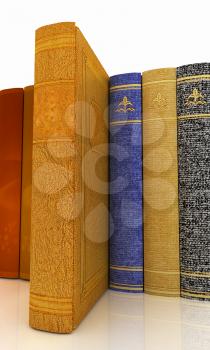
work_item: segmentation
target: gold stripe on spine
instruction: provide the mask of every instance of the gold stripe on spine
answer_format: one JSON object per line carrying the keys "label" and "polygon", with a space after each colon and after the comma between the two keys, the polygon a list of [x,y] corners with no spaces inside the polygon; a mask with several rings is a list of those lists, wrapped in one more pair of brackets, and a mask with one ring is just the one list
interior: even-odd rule
{"label": "gold stripe on spine", "polygon": [[111,127],[113,125],[118,125],[131,124],[142,123],[142,120],[119,120],[121,121],[116,121],[110,122]]}
{"label": "gold stripe on spine", "polygon": [[208,294],[200,294],[200,291],[199,293],[195,293],[195,291],[187,291],[181,290],[181,296],[191,296],[196,298],[209,299],[210,299],[210,293]]}
{"label": "gold stripe on spine", "polygon": [[122,85],[118,85],[110,87],[110,91],[112,91],[118,89],[122,89],[124,88],[129,89],[136,88],[141,89],[141,84],[126,84]]}
{"label": "gold stripe on spine", "polygon": [[52,139],[54,138],[50,139],[48,138],[46,139],[41,139],[35,140],[34,139],[33,144],[45,143],[49,144],[47,143],[59,142],[63,142],[72,144],[72,140],[69,138],[58,138]]}
{"label": "gold stripe on spine", "polygon": [[190,82],[196,80],[210,80],[210,75],[208,74],[206,75],[199,75],[189,76],[177,78],[177,83],[188,82],[188,81]]}
{"label": "gold stripe on spine", "polygon": [[144,269],[145,272],[153,273],[162,274],[172,275],[176,275],[178,274],[179,276],[180,272],[178,271],[162,271],[158,270],[158,271],[148,269]]}
{"label": "gold stripe on spine", "polygon": [[139,287],[143,287],[143,284],[134,284],[120,283],[111,282],[111,284],[118,286],[124,286]]}
{"label": "gold stripe on spine", "polygon": [[111,289],[112,288],[124,290],[138,291],[142,291],[143,289],[143,287],[138,288],[126,287],[121,286],[117,286],[113,284],[110,284]]}
{"label": "gold stripe on spine", "polygon": [[183,272],[185,271],[181,272],[181,276],[190,276],[206,278],[210,278],[210,272]]}
{"label": "gold stripe on spine", "polygon": [[55,85],[58,84],[70,84],[68,83],[74,84],[74,80],[73,79],[70,79],[66,80],[61,80],[47,81],[36,83],[34,87],[35,89],[41,86]]}
{"label": "gold stripe on spine", "polygon": [[177,291],[167,290],[166,288],[163,290],[162,290],[155,288],[144,288],[145,293],[151,294],[154,295],[162,295],[167,296],[171,295],[173,296],[177,296],[180,294],[177,294]]}
{"label": "gold stripe on spine", "polygon": [[155,81],[142,83],[142,86],[145,87],[156,84],[159,84],[164,83],[162,84],[169,83],[173,83],[177,81],[174,79],[167,79],[165,80],[157,80]]}
{"label": "gold stripe on spine", "polygon": [[42,296],[36,296],[35,294],[31,293],[30,298],[30,308],[35,309],[42,311],[45,311],[60,314],[72,314],[72,299],[68,298],[61,298],[61,299]]}
{"label": "gold stripe on spine", "polygon": [[118,266],[111,266],[109,267],[113,270],[117,270],[122,271],[120,270],[125,271],[130,271],[134,272],[143,271],[143,267],[134,267]]}
{"label": "gold stripe on spine", "polygon": [[194,119],[209,118],[210,116],[210,114],[194,114],[190,115],[191,114],[187,115],[182,115],[178,116],[179,121],[180,120],[189,119]]}

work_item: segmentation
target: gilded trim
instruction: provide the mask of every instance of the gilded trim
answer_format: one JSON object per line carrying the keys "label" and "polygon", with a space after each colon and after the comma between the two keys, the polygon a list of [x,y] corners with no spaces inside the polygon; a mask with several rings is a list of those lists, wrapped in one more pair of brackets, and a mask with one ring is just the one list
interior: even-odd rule
{"label": "gilded trim", "polygon": [[160,290],[154,288],[154,289],[149,288],[145,288],[145,293],[151,293],[155,294],[155,293],[159,294],[168,295],[173,295],[177,296],[180,294],[176,291]]}
{"label": "gilded trim", "polygon": [[134,88],[141,89],[141,85],[140,83],[138,84],[130,84],[118,85],[110,87],[110,92],[114,91],[112,90],[125,89],[132,89]]}
{"label": "gilded trim", "polygon": [[148,82],[142,83],[142,85],[143,87],[155,84],[164,83],[172,83],[176,82],[176,79],[169,79],[167,80],[160,80]]}
{"label": "gilded trim", "polygon": [[143,284],[131,284],[123,283],[111,282],[111,284],[118,286],[122,286],[137,287],[143,287]]}
{"label": "gilded trim", "polygon": [[208,118],[210,117],[210,113],[208,114],[196,114],[192,115],[194,114],[189,115],[191,114],[187,115],[183,115],[176,117],[179,119],[177,120],[190,119],[197,119],[204,118]]}
{"label": "gilded trim", "polygon": [[33,144],[46,143],[48,144],[49,143],[62,142],[60,143],[65,142],[67,143],[67,142],[72,144],[72,139],[69,137],[70,138],[66,137],[62,138],[61,136],[61,138],[49,139],[48,138],[44,139],[38,139],[33,141]]}
{"label": "gilded trim", "polygon": [[110,284],[110,286],[111,288],[124,290],[143,291],[143,287],[136,288],[134,287],[129,287],[117,286],[113,284]]}
{"label": "gilded trim", "polygon": [[178,274],[179,276],[180,272],[178,271],[158,271],[146,269],[143,270],[146,272],[152,273],[163,274],[172,275],[176,275]]}
{"label": "gilded trim", "polygon": [[199,298],[208,299],[210,299],[210,292],[208,293],[203,293],[201,292],[195,293],[195,291],[192,291],[183,289],[182,291],[181,289],[181,296],[191,296]]}
{"label": "gilded trim", "polygon": [[199,75],[189,76],[177,78],[177,84],[180,83],[191,82],[191,79],[193,83],[196,80],[200,81],[201,80],[210,80],[210,74],[205,74],[207,75]]}
{"label": "gilded trim", "polygon": [[30,296],[30,308],[36,310],[42,311],[46,312],[45,311],[58,314],[68,314],[68,315],[72,313],[72,299],[70,298],[60,298],[50,297],[38,295],[31,293]]}
{"label": "gilded trim", "polygon": [[110,122],[110,126],[117,125],[132,124],[137,124],[138,122],[138,124],[142,123],[142,120],[119,120],[121,121],[116,121]]}
{"label": "gilded trim", "polygon": [[210,272],[181,272],[181,275],[186,276],[192,276],[199,277],[210,278]]}
{"label": "gilded trim", "polygon": [[125,266],[115,266],[111,265],[110,268],[110,269],[114,270],[125,271],[129,271],[138,272],[141,271],[139,272],[143,271],[143,267],[139,267]]}
{"label": "gilded trim", "polygon": [[73,84],[75,83],[74,79],[68,79],[64,80],[65,79],[61,80],[47,81],[46,81],[38,83],[35,83],[34,88],[37,88],[43,85],[49,85],[60,84],[64,85],[62,84],[66,84],[68,83]]}

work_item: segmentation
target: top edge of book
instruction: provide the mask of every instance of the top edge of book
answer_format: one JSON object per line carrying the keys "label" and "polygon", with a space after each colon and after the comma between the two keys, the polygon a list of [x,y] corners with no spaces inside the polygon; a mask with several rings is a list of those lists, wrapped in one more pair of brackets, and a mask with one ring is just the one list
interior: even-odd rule
{"label": "top edge of book", "polygon": [[35,50],[36,54],[47,49],[51,48],[55,49],[56,48],[61,48],[67,46],[74,46],[78,36],[76,35],[78,34],[88,46],[90,51],[90,55],[96,59],[95,63],[100,65],[108,79],[108,76],[106,71],[102,64],[89,43],[85,37],[82,32],[75,24],[75,22],[60,22],[58,23],[50,24],[40,27],[36,31],[36,48]]}
{"label": "top edge of book", "polygon": [[142,75],[143,85],[147,83],[157,82],[162,83],[170,82],[175,83],[176,81],[176,68],[171,68],[162,68],[145,71],[144,71]]}
{"label": "top edge of book", "polygon": [[35,34],[36,32],[36,40],[42,39],[45,37],[51,36],[54,35],[59,35],[60,33],[64,34],[65,33],[69,34],[77,28],[75,22],[57,22],[59,23],[54,23],[45,25],[40,27],[36,29]]}
{"label": "top edge of book", "polygon": [[20,87],[16,88],[11,88],[0,90],[0,95],[10,94],[23,93],[23,88],[19,88]]}
{"label": "top edge of book", "polygon": [[184,65],[177,67],[177,78],[182,77],[189,76],[193,76],[206,75],[210,74],[210,63],[206,62],[202,62],[204,63],[195,63]]}
{"label": "top edge of book", "polygon": [[130,85],[134,85],[137,87],[139,86],[140,88],[142,79],[141,77],[141,73],[138,73],[134,72],[132,73],[126,73],[115,75],[110,77],[109,82],[109,84],[111,89],[119,87],[124,87]]}

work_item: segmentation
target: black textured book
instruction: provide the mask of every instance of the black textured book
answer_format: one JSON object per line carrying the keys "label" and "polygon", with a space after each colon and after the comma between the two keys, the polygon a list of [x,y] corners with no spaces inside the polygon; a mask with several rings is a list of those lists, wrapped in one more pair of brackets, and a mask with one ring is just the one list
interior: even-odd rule
{"label": "black textured book", "polygon": [[202,63],[188,65],[177,68],[177,103],[178,127],[179,178],[180,233],[181,283],[181,295],[189,298],[210,299],[210,63]]}

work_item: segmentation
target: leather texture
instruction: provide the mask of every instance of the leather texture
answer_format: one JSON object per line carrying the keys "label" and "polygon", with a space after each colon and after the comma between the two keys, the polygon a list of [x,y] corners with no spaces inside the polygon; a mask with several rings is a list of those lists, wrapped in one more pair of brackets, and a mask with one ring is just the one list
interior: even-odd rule
{"label": "leather texture", "polygon": [[56,333],[69,333],[76,327],[87,312],[108,286],[108,187],[108,131],[107,127],[108,119],[108,77],[97,58],[81,33],[74,23],[59,23],[37,29],[36,36],[33,141],[32,213],[31,269],[30,308],[30,325],[34,328]]}

